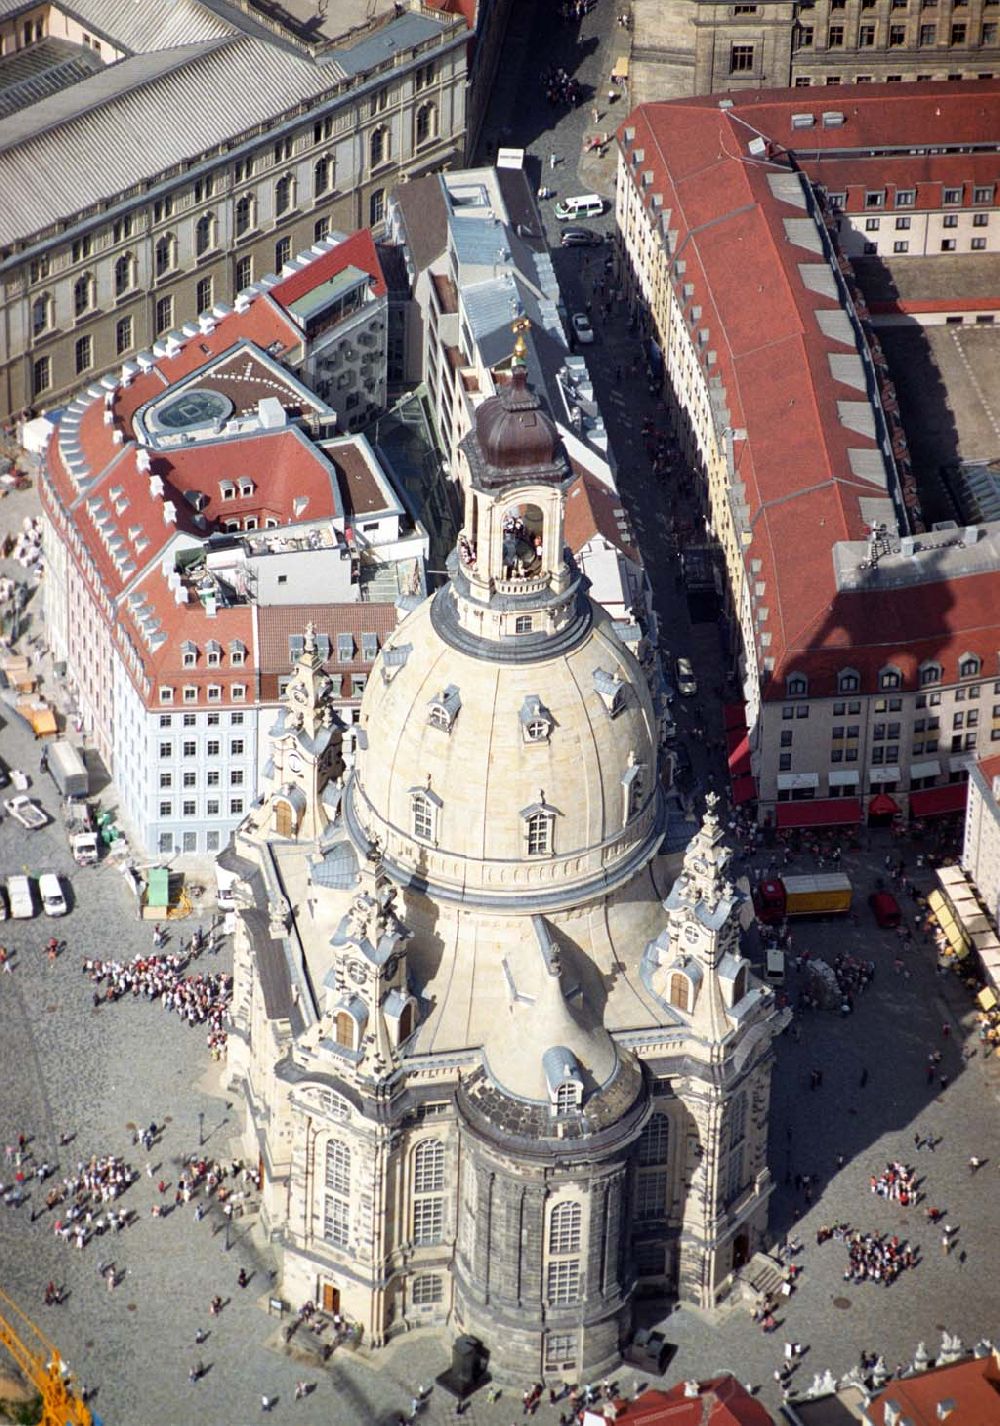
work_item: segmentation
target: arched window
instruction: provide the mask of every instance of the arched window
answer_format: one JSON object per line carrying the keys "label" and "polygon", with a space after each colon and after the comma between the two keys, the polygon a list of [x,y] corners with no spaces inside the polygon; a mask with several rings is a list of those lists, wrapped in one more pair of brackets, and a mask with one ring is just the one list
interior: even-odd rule
{"label": "arched window", "polygon": [[173,270],[176,260],[176,241],[173,235],[168,233],[162,235],[156,242],[154,259],[155,273],[158,278]]}
{"label": "arched window", "polygon": [[114,270],[115,295],[120,297],[131,291],[135,284],[135,260],[133,254],[126,253],[119,256],[115,263]]}
{"label": "arched window", "polygon": [[445,731],[450,731],[451,727],[451,720],[446,711],[442,706],[436,704],[431,707],[429,715],[429,721],[432,726]]}
{"label": "arched window", "polygon": [[840,672],[838,676],[838,692],[843,693],[849,693],[858,691],[860,687],[860,678],[858,673],[852,669],[847,669]]}
{"label": "arched window", "polygon": [[690,984],[686,976],[679,973],[675,973],[671,976],[670,983],[669,1001],[670,1005],[686,1013],[690,1008]]}
{"label": "arched window", "polygon": [[93,305],[94,281],[91,273],[83,273],[76,280],[74,284],[74,314],[78,317],[90,310]]}
{"label": "arched window", "polygon": [[275,183],[275,212],[277,217],[286,213],[293,206],[294,198],[294,179],[292,175],[285,175]]}
{"label": "arched window", "polygon": [[426,102],[419,107],[416,114],[415,129],[415,141],[418,146],[432,140],[437,135],[437,106],[432,102]]}
{"label": "arched window", "polygon": [[526,816],[525,823],[526,853],[530,856],[546,856],[552,851],[552,817],[544,811],[538,811]]}
{"label": "arched window", "polygon": [[195,230],[195,248],[196,256],[202,256],[211,249],[214,244],[215,216],[211,213],[205,213],[198,219]]}
{"label": "arched window", "polygon": [[314,163],[314,196],[320,196],[328,192],[332,185],[334,166],[332,159],[328,156],[324,156]]}
{"label": "arched window", "polygon": [[444,1228],[444,1203],[445,1153],[443,1143],[439,1140],[428,1139],[420,1142],[416,1147],[413,1158],[413,1242],[418,1245],[438,1244],[442,1241]]}
{"label": "arched window", "polygon": [[581,1091],[580,1083],[575,1078],[563,1082],[558,1085],[555,1092],[555,1111],[558,1116],[571,1113],[580,1107]]}
{"label": "arched window", "polygon": [[374,227],[383,222],[385,215],[385,189],[379,188],[370,195],[369,206],[369,226]]}
{"label": "arched window", "polygon": [[237,202],[235,208],[235,234],[238,238],[250,231],[254,223],[254,200],[251,194],[245,194]]}
{"label": "arched window", "polygon": [[581,1249],[582,1209],[580,1202],[560,1202],[552,1208],[549,1224],[549,1253],[553,1255],[577,1254]]}
{"label": "arched window", "polygon": [[747,994],[749,982],[749,974],[747,966],[742,966],[738,972],[734,982],[733,999],[734,1005],[738,1004]]}
{"label": "arched window", "polygon": [[373,169],[389,160],[390,152],[389,131],[384,125],[380,125],[372,131],[370,138],[370,166]]}
{"label": "arched window", "polygon": [[351,1015],[345,1011],[338,1011],[335,1017],[335,1043],[339,1046],[350,1049],[355,1049],[356,1023]]}
{"label": "arched window", "polygon": [[32,334],[36,336],[48,329],[51,324],[51,296],[47,293],[42,293],[34,299],[32,305]]}
{"label": "arched window", "polygon": [[414,1193],[442,1192],[444,1187],[445,1153],[443,1142],[437,1139],[427,1139],[418,1143],[414,1151]]}
{"label": "arched window", "polygon": [[407,1002],[402,1011],[399,1020],[398,1037],[400,1045],[406,1041],[414,1031],[414,1008],[412,1002]]}
{"label": "arched window", "polygon": [[325,1166],[324,1221],[323,1231],[325,1240],[338,1247],[347,1247],[349,1234],[351,1172],[351,1152],[346,1145],[338,1141],[329,1141],[326,1147]]}
{"label": "arched window", "polygon": [[424,792],[418,791],[411,794],[411,812],[412,834],[418,840],[432,843],[435,839],[436,815],[436,807],[431,798]]}
{"label": "arched window", "polygon": [[655,1113],[649,1119],[640,1136],[637,1148],[638,1162],[641,1167],[649,1167],[661,1165],[667,1162],[669,1145],[669,1120],[665,1114]]}

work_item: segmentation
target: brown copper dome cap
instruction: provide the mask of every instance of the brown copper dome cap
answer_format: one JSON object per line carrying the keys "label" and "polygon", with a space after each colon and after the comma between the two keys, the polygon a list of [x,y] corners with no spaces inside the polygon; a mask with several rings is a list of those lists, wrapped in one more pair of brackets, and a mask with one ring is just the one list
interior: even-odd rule
{"label": "brown copper dome cap", "polygon": [[486,463],[495,469],[510,470],[550,467],[559,460],[559,435],[551,418],[542,410],[539,400],[527,386],[524,368],[515,368],[509,384],[479,407],[475,416],[477,442]]}

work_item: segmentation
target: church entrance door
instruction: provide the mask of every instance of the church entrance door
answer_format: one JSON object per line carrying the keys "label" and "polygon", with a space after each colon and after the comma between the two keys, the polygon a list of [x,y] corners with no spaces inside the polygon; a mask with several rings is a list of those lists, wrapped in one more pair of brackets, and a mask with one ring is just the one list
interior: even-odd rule
{"label": "church entrance door", "polygon": [[280,837],[290,838],[293,834],[292,813],[291,805],[287,802],[282,800],[275,803],[274,816],[275,832]]}
{"label": "church entrance door", "polygon": [[322,1310],[331,1315],[338,1313],[340,1309],[340,1290],[329,1282],[322,1282]]}
{"label": "church entrance door", "polygon": [[741,1233],[735,1238],[733,1246],[733,1272],[737,1272],[749,1261],[750,1253],[749,1236],[745,1233]]}

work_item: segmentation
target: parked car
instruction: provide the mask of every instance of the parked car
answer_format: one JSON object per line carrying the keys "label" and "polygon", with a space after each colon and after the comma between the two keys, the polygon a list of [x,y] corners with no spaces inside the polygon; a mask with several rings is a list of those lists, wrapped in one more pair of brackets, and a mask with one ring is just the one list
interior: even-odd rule
{"label": "parked car", "polygon": [[585,227],[570,227],[563,230],[560,241],[562,247],[600,245],[604,240],[603,235]]}
{"label": "parked car", "polygon": [[67,903],[60,879],[55,873],[43,873],[38,880],[38,886],[43,909],[46,914],[52,916],[61,916],[66,914],[68,909]]}
{"label": "parked car", "polygon": [[874,915],[877,925],[882,929],[895,929],[900,926],[902,917],[901,909],[894,895],[884,891],[876,891],[869,896],[869,905]]}
{"label": "parked car", "polygon": [[690,660],[684,656],[679,656],[676,660],[676,672],[677,684],[680,694],[685,697],[691,697],[696,695],[698,691],[698,684]]}
{"label": "parked car", "polygon": [[8,814],[28,830],[36,830],[46,825],[49,819],[47,815],[40,806],[25,795],[21,794],[6,800],[3,805]]}
{"label": "parked car", "polygon": [[36,908],[31,878],[20,874],[7,877],[7,892],[11,917],[17,919],[31,919],[35,914]]}
{"label": "parked car", "polygon": [[586,314],[581,312],[572,313],[571,321],[574,334],[577,340],[582,344],[591,344],[595,341],[594,331]]}

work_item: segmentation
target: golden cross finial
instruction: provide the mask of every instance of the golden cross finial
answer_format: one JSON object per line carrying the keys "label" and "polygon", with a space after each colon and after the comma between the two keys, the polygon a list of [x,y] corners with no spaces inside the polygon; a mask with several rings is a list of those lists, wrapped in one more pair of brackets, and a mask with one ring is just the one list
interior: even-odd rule
{"label": "golden cross finial", "polygon": [[515,319],[512,323],[512,331],[516,334],[513,352],[513,356],[518,362],[523,362],[527,353],[527,347],[526,340],[523,334],[531,328],[531,321],[526,317],[522,316]]}

